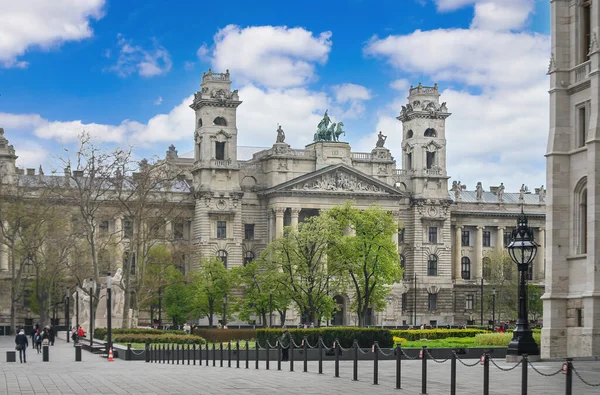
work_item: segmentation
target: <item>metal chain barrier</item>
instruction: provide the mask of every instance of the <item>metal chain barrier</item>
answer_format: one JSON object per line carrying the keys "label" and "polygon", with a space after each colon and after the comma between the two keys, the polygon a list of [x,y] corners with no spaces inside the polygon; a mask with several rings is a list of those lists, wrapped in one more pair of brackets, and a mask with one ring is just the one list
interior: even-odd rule
{"label": "metal chain barrier", "polygon": [[318,341],[317,344],[314,346],[313,346],[309,343],[308,339],[303,340],[306,342],[308,348],[313,349],[317,348],[318,346]]}
{"label": "metal chain barrier", "polygon": [[268,341],[270,340],[266,340],[267,345],[270,349],[274,349],[277,348],[277,341],[275,346],[274,346]]}
{"label": "metal chain barrier", "polygon": [[137,356],[141,355],[146,351],[144,350],[140,350],[139,352],[135,352],[133,349],[129,349],[129,350],[133,355],[137,355]]}
{"label": "metal chain barrier", "polygon": [[[528,363],[531,368],[536,372],[541,375],[545,377],[552,377],[562,372],[562,367],[557,370],[556,372],[548,374],[540,371],[528,360]],[[599,385],[600,387],[600,384]]]}
{"label": "metal chain barrier", "polygon": [[437,363],[442,364],[449,360],[452,357],[450,356],[443,360],[439,360],[433,357],[430,352],[428,348],[426,351],[429,358],[430,359]]}
{"label": "metal chain barrier", "polygon": [[323,340],[322,339],[321,337],[320,342],[325,350],[328,351],[329,351],[334,348],[332,347],[327,347]]}
{"label": "metal chain barrier", "polygon": [[302,346],[297,344],[292,337],[291,339],[290,337],[291,343],[292,345],[293,343],[294,348],[302,348]]}
{"label": "metal chain barrier", "polygon": [[406,353],[403,348],[401,350],[403,355],[408,359],[411,360],[415,360],[419,358],[419,354],[415,355],[417,356],[412,357],[407,354]]}
{"label": "metal chain barrier", "polygon": [[509,372],[507,371],[511,371],[518,367],[522,362],[522,360],[520,360],[517,364],[512,367],[508,368],[504,368],[496,364],[494,360],[490,356],[489,358],[490,362],[497,368],[502,371]]}
{"label": "metal chain barrier", "polygon": [[[480,364],[480,360],[478,358],[475,363],[471,364],[470,364],[463,362],[461,358],[459,358],[457,354],[456,354],[455,351],[451,352],[455,355],[457,360],[464,366],[469,367],[473,367],[477,365],[478,364]],[[513,369],[508,369],[511,370]],[[491,358],[490,359],[491,361]]]}
{"label": "metal chain barrier", "polygon": [[259,342],[260,341],[256,340],[255,345],[256,350],[263,350],[266,348],[261,347]]}
{"label": "metal chain barrier", "polygon": [[395,349],[391,349],[391,352],[389,353],[384,352],[383,349],[382,350],[378,344],[377,344],[376,348],[383,356],[388,357],[394,355]]}
{"label": "metal chain barrier", "polygon": [[586,385],[590,387],[600,387],[600,383],[596,384],[594,384],[590,383],[583,378],[579,373],[573,365],[572,369],[575,373],[578,378]]}
{"label": "metal chain barrier", "polygon": [[344,352],[348,352],[352,350],[353,349],[352,347],[348,348],[347,349],[342,347],[341,345],[342,344],[338,342],[338,344],[337,344],[340,350],[340,351]]}

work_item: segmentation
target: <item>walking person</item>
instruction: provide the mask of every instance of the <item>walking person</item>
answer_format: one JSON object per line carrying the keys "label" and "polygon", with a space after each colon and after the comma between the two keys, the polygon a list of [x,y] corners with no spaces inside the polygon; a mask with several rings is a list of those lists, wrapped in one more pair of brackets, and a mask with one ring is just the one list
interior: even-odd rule
{"label": "walking person", "polygon": [[78,342],[78,331],[76,327],[73,327],[72,330],[71,334],[71,338],[73,341],[73,346],[77,346],[76,345]]}
{"label": "walking person", "polygon": [[52,345],[53,346],[55,342],[55,332],[53,326],[51,326],[53,325],[49,326],[48,331],[50,345]]}
{"label": "walking person", "polygon": [[21,328],[18,334],[17,334],[15,338],[16,350],[20,351],[19,352],[19,355],[20,363],[26,363],[26,349],[28,345],[28,340],[26,335],[25,334],[24,329]]}
{"label": "walking person", "polygon": [[283,333],[280,339],[280,341],[282,349],[281,361],[289,361],[289,351],[291,340],[291,334],[288,330],[285,324],[282,328]]}
{"label": "walking person", "polygon": [[35,333],[33,337],[33,345],[36,350],[37,350],[38,354],[42,352],[41,350],[42,344],[42,336],[39,330],[39,328]]}

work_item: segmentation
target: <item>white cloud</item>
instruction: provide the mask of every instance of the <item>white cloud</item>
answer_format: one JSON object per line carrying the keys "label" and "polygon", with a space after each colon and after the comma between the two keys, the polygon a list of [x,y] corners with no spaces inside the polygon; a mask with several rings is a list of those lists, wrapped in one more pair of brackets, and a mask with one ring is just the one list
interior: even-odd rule
{"label": "white cloud", "polygon": [[526,23],[530,14],[533,10],[534,6],[534,0],[435,0],[440,11],[450,11],[470,5],[474,5],[474,16],[471,27],[480,29],[491,30],[512,30],[522,28]]}
{"label": "white cloud", "polygon": [[6,0],[0,2],[0,66],[7,67],[25,67],[27,63],[18,59],[29,50],[36,47],[47,49],[69,41],[77,41],[91,37],[93,33],[90,23],[91,19],[99,20],[103,15],[104,0],[72,0],[50,1],[42,0],[14,1]]}
{"label": "white cloud", "polygon": [[206,60],[208,57],[210,52],[206,44],[201,45],[196,52],[197,57],[201,60]]}
{"label": "white cloud", "polygon": [[390,87],[403,93],[408,92],[408,90],[410,86],[411,85],[409,80],[405,79],[397,79],[390,83]]}
{"label": "white cloud", "polygon": [[152,103],[157,106],[161,104],[162,104],[163,100],[162,96],[160,96]]}
{"label": "white cloud", "polygon": [[332,87],[337,104],[341,105],[345,104],[349,105],[349,108],[345,110],[336,108],[341,118],[346,119],[359,118],[366,110],[364,102],[371,99],[372,97],[370,90],[363,86],[351,83],[343,83],[345,84],[336,85]]}
{"label": "white cloud", "polygon": [[190,71],[194,69],[195,67],[195,63],[190,61],[186,61],[184,64],[184,68],[186,71]]}
{"label": "white cloud", "polygon": [[118,40],[117,44],[119,48],[119,56],[116,63],[106,70],[116,72],[120,77],[125,77],[137,73],[143,77],[151,77],[167,73],[172,68],[172,62],[169,52],[163,47],[154,42],[154,48],[150,49],[145,49],[139,46],[132,45],[130,41],[126,40],[122,34],[117,35]]}
{"label": "white cloud", "polygon": [[215,42],[211,57],[211,62],[215,71],[224,71],[228,68],[240,84],[257,84],[268,87],[291,87],[303,85],[316,79],[315,64],[322,64],[326,62],[331,48],[331,32],[324,32],[315,37],[312,32],[299,28],[289,28],[285,26],[259,26],[243,28],[235,25],[230,25],[218,31],[214,38]]}

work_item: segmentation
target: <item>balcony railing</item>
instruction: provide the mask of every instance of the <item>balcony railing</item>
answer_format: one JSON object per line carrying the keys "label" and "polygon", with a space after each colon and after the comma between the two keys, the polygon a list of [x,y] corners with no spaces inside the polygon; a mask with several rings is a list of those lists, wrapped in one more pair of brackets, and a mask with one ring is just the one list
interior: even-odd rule
{"label": "balcony railing", "polygon": [[354,152],[356,153],[351,153],[352,159],[358,159],[367,160],[371,159],[371,154],[369,153],[360,153]]}
{"label": "balcony railing", "polygon": [[589,77],[591,66],[591,62],[587,61],[575,67],[570,70],[570,77],[571,85],[578,83],[585,80]]}

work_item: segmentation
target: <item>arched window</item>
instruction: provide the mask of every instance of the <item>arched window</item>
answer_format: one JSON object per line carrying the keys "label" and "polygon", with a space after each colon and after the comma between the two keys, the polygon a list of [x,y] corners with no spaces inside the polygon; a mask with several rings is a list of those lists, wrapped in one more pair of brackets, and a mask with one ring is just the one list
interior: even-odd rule
{"label": "arched window", "polygon": [[429,256],[428,263],[428,276],[437,276],[438,257],[437,256],[433,254]]}
{"label": "arched window", "polygon": [[492,273],[491,272],[491,260],[489,257],[485,257],[482,259],[483,269],[483,275],[484,279],[490,280],[491,278]]}
{"label": "arched window", "polygon": [[462,257],[461,262],[461,278],[467,280],[469,280],[471,276],[471,263],[469,258],[467,257]]}
{"label": "arched window", "polygon": [[203,125],[202,119],[200,118],[199,117],[197,124],[198,128],[202,127]]}
{"label": "arched window", "polygon": [[405,278],[406,269],[405,268],[405,256],[402,254],[400,254],[400,266],[403,271],[402,276],[403,281]]}
{"label": "arched window", "polygon": [[587,241],[588,235],[587,220],[588,213],[587,204],[587,187],[579,194],[579,207],[578,209],[579,213],[578,218],[579,238],[579,253],[583,254],[587,254]]}
{"label": "arched window", "polygon": [[409,129],[407,133],[406,138],[408,139],[413,137],[413,131]]}
{"label": "arched window", "polygon": [[251,251],[246,251],[244,257],[244,266],[248,265],[247,264],[252,262],[255,258],[255,254]]}
{"label": "arched window", "polygon": [[226,251],[224,250],[219,250],[218,252],[217,250],[216,256],[221,259],[225,267],[227,268],[227,255],[228,255]]}
{"label": "arched window", "polygon": [[429,128],[425,130],[424,136],[427,137],[436,137],[437,135],[436,130],[432,128]]}
{"label": "arched window", "polygon": [[222,117],[216,117],[213,122],[214,125],[219,126],[227,126],[227,121]]}

